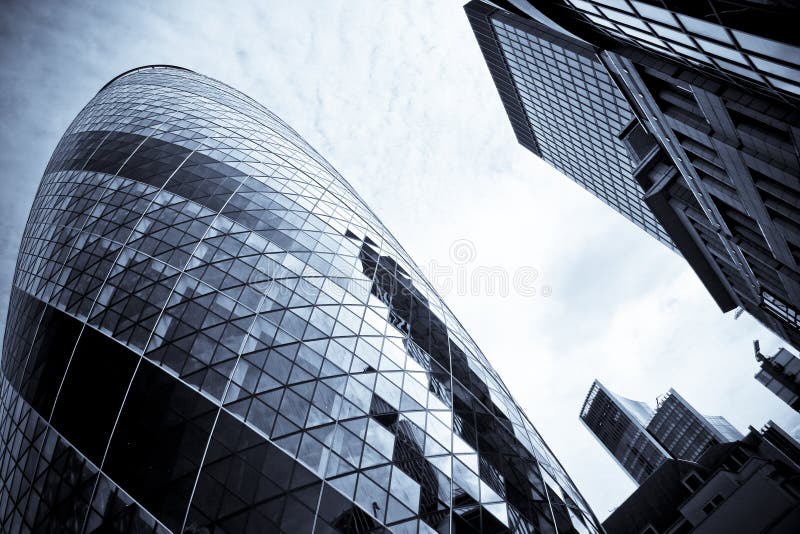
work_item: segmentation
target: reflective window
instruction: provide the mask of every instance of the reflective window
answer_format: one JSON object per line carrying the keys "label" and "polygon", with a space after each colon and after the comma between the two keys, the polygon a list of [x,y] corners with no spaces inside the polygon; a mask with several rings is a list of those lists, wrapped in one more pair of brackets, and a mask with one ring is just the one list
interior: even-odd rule
{"label": "reflective window", "polygon": [[45,311],[38,325],[30,325],[37,331],[23,372],[19,389],[22,395],[40,414],[49,417],[72,353],[81,330],[80,322],[49,306]]}
{"label": "reflective window", "polygon": [[90,328],[82,334],[70,362],[53,414],[52,424],[97,465],[101,464],[112,430],[135,369],[138,358],[128,349],[107,336]]}
{"label": "reflective window", "polygon": [[142,360],[135,374],[110,443],[104,468],[112,480],[122,485],[128,493],[148,508],[170,528],[175,529],[180,527],[210,433],[216,410],[208,400],[196,394],[187,386],[173,379],[148,362]]}
{"label": "reflective window", "polygon": [[[499,46],[509,65],[509,70],[527,120],[536,137],[542,158],[671,248],[671,241],[642,200],[643,193],[632,175],[633,163],[619,135],[633,116],[629,106],[590,47],[577,42],[535,23],[522,23],[509,16],[498,15],[492,20]],[[661,40],[644,33],[643,38],[655,46],[665,46]],[[614,12],[618,20],[630,16]]]}
{"label": "reflective window", "polygon": [[690,32],[725,43],[732,43],[730,37],[725,29],[721,25],[712,23],[686,15],[678,14],[677,16],[680,21]]}

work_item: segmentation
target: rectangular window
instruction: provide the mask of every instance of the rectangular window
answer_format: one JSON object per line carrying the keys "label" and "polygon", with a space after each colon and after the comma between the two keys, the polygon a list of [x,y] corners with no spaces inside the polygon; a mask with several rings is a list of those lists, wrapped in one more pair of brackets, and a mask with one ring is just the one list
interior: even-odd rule
{"label": "rectangular window", "polygon": [[701,477],[697,473],[693,472],[683,479],[684,486],[688,488],[690,492],[694,492],[699,489],[703,482]]}

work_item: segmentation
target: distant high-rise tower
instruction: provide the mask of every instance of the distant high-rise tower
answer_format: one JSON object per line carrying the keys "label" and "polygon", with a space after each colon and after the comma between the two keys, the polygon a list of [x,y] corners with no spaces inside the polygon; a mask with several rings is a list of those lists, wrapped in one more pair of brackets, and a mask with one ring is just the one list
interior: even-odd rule
{"label": "distant high-rise tower", "polygon": [[[591,179],[631,193],[627,206],[641,205],[649,233],[678,249],[724,312],[742,307],[784,339],[800,349],[800,71],[800,50],[796,28],[800,7],[796,3],[705,0],[694,2],[648,1],[535,1],[513,0],[485,3],[475,0],[464,7],[519,141],[577,181],[584,180],[574,167],[611,158],[623,164],[609,166]],[[559,162],[542,148],[553,144],[569,162]],[[609,186],[593,193],[624,213],[609,198]],[[597,118],[584,119],[584,108]]]}
{"label": "distant high-rise tower", "polygon": [[764,356],[760,351],[756,341],[756,357],[761,365],[760,371],[754,377],[794,410],[800,412],[800,359],[784,348],[779,349],[773,356]]}
{"label": "distant high-rise tower", "polygon": [[615,394],[595,379],[590,389],[581,411],[580,418],[595,436],[636,483],[640,484],[668,459],[696,461],[710,445],[735,441],[743,436],[721,416],[702,416],[673,389],[659,399],[657,409],[653,410],[645,403],[624,398]]}
{"label": "distant high-rise tower", "polygon": [[580,494],[483,355],[395,239],[331,165],[286,124],[258,103],[220,82],[183,69],[155,65],[124,73],[105,86],[76,117],[54,151],[35,197],[19,253],[4,340],[0,386],[0,532],[384,532],[599,532],[599,525]]}

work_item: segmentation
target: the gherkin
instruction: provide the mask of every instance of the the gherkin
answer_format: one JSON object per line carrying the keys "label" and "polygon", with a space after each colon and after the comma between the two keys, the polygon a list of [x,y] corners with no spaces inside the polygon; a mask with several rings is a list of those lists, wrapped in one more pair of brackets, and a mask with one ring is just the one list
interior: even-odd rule
{"label": "the gherkin", "polygon": [[380,532],[596,532],[599,527],[587,505],[483,355],[407,255],[346,181],[289,126],[256,102],[220,82],[180,68],[155,65],[126,72],[105,86],[77,116],[56,148],[34,200],[18,258],[3,350],[0,422],[0,530],[7,532]]}

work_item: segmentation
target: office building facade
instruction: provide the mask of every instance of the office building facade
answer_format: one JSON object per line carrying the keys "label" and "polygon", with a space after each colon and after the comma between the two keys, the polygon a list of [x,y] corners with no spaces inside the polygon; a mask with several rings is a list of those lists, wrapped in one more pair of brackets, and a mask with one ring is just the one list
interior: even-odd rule
{"label": "office building facade", "polygon": [[588,392],[580,414],[581,421],[614,458],[635,483],[642,484],[665,462],[672,459],[695,461],[710,447],[716,444],[736,441],[743,436],[722,416],[702,416],[673,389],[658,399],[657,408],[653,410],[645,403],[624,398],[612,392],[596,379]]}
{"label": "office building facade", "polygon": [[523,146],[550,164],[648,233],[672,249],[673,243],[642,200],[643,191],[632,175],[634,164],[625,145],[617,136],[634,118],[632,111],[590,45],[535,20],[523,18],[474,0],[464,7],[496,84],[518,140]]}
{"label": "office building facade", "polygon": [[602,523],[608,534],[682,534],[686,533],[705,534],[724,532],[757,532],[767,534],[789,534],[795,532],[800,519],[800,445],[776,424],[769,422],[761,431],[751,428],[746,436],[732,443],[714,445],[695,461],[671,459],[664,463]]}
{"label": "office building facade", "polygon": [[101,89],[69,126],[48,164],[32,208],[19,253],[4,340],[0,386],[0,530],[78,532],[598,532],[598,524],[582,497],[488,362],[402,248],[348,184],[312,147],[276,116],[250,98],[217,81],[177,67],[152,66],[123,73]]}
{"label": "office building facade", "polygon": [[671,457],[669,453],[646,429],[647,424],[654,414],[653,410],[644,403],[623,398],[610,391],[597,380],[592,386],[583,405],[580,416],[582,421],[635,483],[640,484],[665,461]]}
{"label": "office building facade", "polygon": [[800,359],[784,348],[779,349],[773,356],[762,355],[757,346],[756,351],[756,359],[760,362],[761,368],[754,377],[763,385],[794,410],[800,412]]}
{"label": "office building facade", "polygon": [[747,92],[755,91],[783,102],[797,104],[800,100],[800,45],[794,21],[800,13],[800,7],[793,2],[779,1],[762,2],[749,0],[699,0],[695,2],[683,2],[672,0],[564,0],[544,2],[535,0],[517,0],[512,3],[524,8],[529,6],[552,18],[575,34],[605,50],[613,50],[617,45],[630,46],[646,54],[663,58],[726,84],[735,85]]}
{"label": "office building facade", "polygon": [[736,85],[726,85],[682,67],[672,71],[651,56],[642,56],[635,61],[618,53],[602,52],[611,72],[635,105],[645,149],[634,173],[645,191],[645,200],[723,312],[741,307],[790,344],[800,346],[800,182],[799,139],[793,134],[800,125],[800,109],[755,92],[746,92]]}
{"label": "office building facade", "polygon": [[[678,252],[686,259],[723,312],[741,307],[793,346],[800,347],[800,149],[800,99],[796,90],[800,83],[795,63],[800,62],[800,50],[792,40],[795,30],[785,31],[778,21],[789,20],[794,11],[790,6],[771,3],[705,1],[694,3],[620,1],[588,2],[518,2],[500,2],[505,10],[472,1],[467,7],[471,22],[479,12],[483,27],[473,26],[494,79],[510,115],[526,117],[530,124],[550,114],[550,107],[515,107],[513,95],[523,93],[509,73],[513,64],[496,21],[513,21],[514,28],[554,27],[592,52],[597,70],[606,72],[625,105],[606,106],[610,115],[625,107],[623,126],[613,133],[629,154],[630,176],[638,186],[641,200]],[[561,105],[570,105],[567,92],[577,90],[572,80],[563,80],[560,87],[548,90]],[[530,60],[529,73],[548,68],[552,58],[538,57],[522,48]],[[581,139],[564,148],[576,158],[594,142]],[[511,119],[517,132],[525,121]]]}

